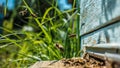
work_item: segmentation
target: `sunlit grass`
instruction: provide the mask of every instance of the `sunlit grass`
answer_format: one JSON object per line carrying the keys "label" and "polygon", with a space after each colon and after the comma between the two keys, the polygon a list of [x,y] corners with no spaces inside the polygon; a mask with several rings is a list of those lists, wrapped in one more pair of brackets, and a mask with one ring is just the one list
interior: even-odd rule
{"label": "sunlit grass", "polygon": [[[38,29],[39,29],[39,32],[26,31],[22,31],[22,30],[19,32],[12,29],[5,28],[1,28],[6,32],[6,35],[2,34],[0,36],[1,36],[0,47],[0,59],[1,59],[0,63],[0,67],[5,68],[26,68],[28,67],[37,61],[50,60],[59,60],[65,58],[69,58],[79,56],[81,55],[79,55],[81,51],[76,47],[80,46],[77,44],[78,37],[70,37],[68,36],[72,34],[79,35],[75,32],[79,30],[76,30],[76,25],[80,25],[76,23],[77,12],[76,8],[62,12],[57,8],[56,4],[51,4],[56,2],[52,1],[52,3],[47,0],[44,1],[47,1],[49,4],[50,2],[51,7],[48,7],[44,13],[42,17],[30,17],[32,16],[27,17],[25,17],[29,19],[28,23],[29,23]],[[30,6],[26,0],[22,0],[23,2],[21,6],[23,6],[28,9],[28,13],[29,12],[31,16],[31,14],[35,14],[38,12],[35,12],[34,8],[30,7]],[[64,48],[64,52],[62,52],[58,49],[55,46],[56,42],[57,43],[61,44]],[[75,0],[73,6],[74,8],[75,4]],[[49,13],[53,12],[53,14],[52,15]],[[40,6],[41,5],[37,6],[40,7]],[[13,16],[12,19],[14,18]],[[16,11],[15,9],[14,11]],[[35,2],[34,3],[35,5]],[[38,25],[35,25],[36,24]]]}

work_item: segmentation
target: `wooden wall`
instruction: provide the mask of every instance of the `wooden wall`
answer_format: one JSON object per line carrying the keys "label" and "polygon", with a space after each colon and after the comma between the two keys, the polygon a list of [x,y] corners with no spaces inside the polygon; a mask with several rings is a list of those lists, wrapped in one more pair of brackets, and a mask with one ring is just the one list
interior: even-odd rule
{"label": "wooden wall", "polygon": [[101,44],[108,43],[119,44],[120,42],[120,0],[80,0],[80,28],[81,42],[81,46],[87,45],[90,46],[94,46],[96,44]]}

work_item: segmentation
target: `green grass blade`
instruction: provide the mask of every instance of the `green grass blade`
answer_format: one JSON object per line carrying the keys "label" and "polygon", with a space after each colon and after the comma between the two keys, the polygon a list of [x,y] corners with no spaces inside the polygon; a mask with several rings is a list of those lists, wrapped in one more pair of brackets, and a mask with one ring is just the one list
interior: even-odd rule
{"label": "green grass blade", "polygon": [[[34,18],[34,19],[37,23],[45,35],[48,40],[49,43],[51,43],[51,41],[52,41],[50,36],[48,32],[45,30],[40,22],[37,18]],[[24,3],[32,15],[33,14],[34,14],[30,7],[28,5],[25,1],[26,0],[23,0]]]}

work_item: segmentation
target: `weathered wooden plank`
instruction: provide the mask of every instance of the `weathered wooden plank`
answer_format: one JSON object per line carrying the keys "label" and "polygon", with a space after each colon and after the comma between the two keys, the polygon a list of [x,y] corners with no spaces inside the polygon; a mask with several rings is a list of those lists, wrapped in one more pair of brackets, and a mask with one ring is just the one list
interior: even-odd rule
{"label": "weathered wooden plank", "polygon": [[82,43],[81,41],[82,46],[83,44],[86,45],[92,45],[106,43],[120,43],[120,30],[119,32],[120,28],[120,22],[119,22],[115,24],[102,29],[103,30],[99,30],[96,32],[94,32],[83,37],[81,39]]}
{"label": "weathered wooden plank", "polygon": [[56,62],[52,61],[41,61],[37,62],[33,65],[29,68],[64,68],[62,63],[60,61]]}
{"label": "weathered wooden plank", "polygon": [[119,19],[120,15],[120,0],[81,0],[80,4],[81,12],[80,10],[81,15],[80,16],[80,27],[81,25],[80,31],[81,39],[81,43],[82,47],[84,45],[92,45],[104,43],[120,43],[120,17]]}
{"label": "weathered wooden plank", "polygon": [[118,44],[98,44],[94,46],[85,46],[85,51],[88,52],[94,52],[103,54],[108,53],[120,54],[118,51],[120,50],[120,45]]}
{"label": "weathered wooden plank", "polygon": [[82,37],[91,33],[95,32],[99,30],[103,30],[102,29],[114,24],[119,22],[120,20],[120,16],[119,16],[115,18],[103,24],[102,24],[99,26],[85,33],[81,34],[81,38]]}
{"label": "weathered wooden plank", "polygon": [[80,11],[81,15],[81,21],[80,19],[81,25],[81,34],[82,34],[92,29],[93,29],[98,26],[104,23],[105,23],[110,20],[118,16],[120,16],[120,12],[119,14],[120,10],[120,7],[119,9],[120,5],[120,0],[81,0],[81,13]]}

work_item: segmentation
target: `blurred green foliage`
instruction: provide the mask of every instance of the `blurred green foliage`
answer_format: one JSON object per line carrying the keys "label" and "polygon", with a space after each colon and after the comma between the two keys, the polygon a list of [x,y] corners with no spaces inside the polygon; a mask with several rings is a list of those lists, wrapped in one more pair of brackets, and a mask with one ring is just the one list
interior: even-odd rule
{"label": "blurred green foliage", "polygon": [[[62,12],[57,8],[57,4],[55,1],[57,0],[24,0],[20,1],[17,1],[17,3],[21,3],[20,4],[16,6],[15,10],[11,11],[13,12],[9,19],[5,20],[4,21],[3,27],[4,33],[0,35],[1,36],[0,39],[1,39],[0,44],[0,68],[27,68],[37,61],[50,60],[58,60],[63,58],[67,58],[76,57],[80,56],[80,49],[76,48],[79,46],[77,41],[78,39],[76,32],[76,26],[80,24],[78,23],[77,25],[77,14],[78,12],[76,8],[75,9],[75,4],[76,0],[73,3],[73,7],[71,10],[67,10],[63,12]],[[27,19],[27,21],[22,21],[25,23],[27,22],[26,26],[31,26],[33,29],[33,31],[28,31],[24,30],[23,26],[18,26],[23,28],[19,29],[15,28],[14,27],[13,25],[18,23],[20,19],[21,20],[25,20],[23,18]],[[25,10],[26,8],[27,10],[28,15],[26,16],[20,16],[19,13],[21,10]],[[58,43],[63,46],[64,50],[64,52],[61,52],[56,46],[55,47],[56,43]],[[16,18],[18,18],[17,21],[16,20],[15,22]]]}

